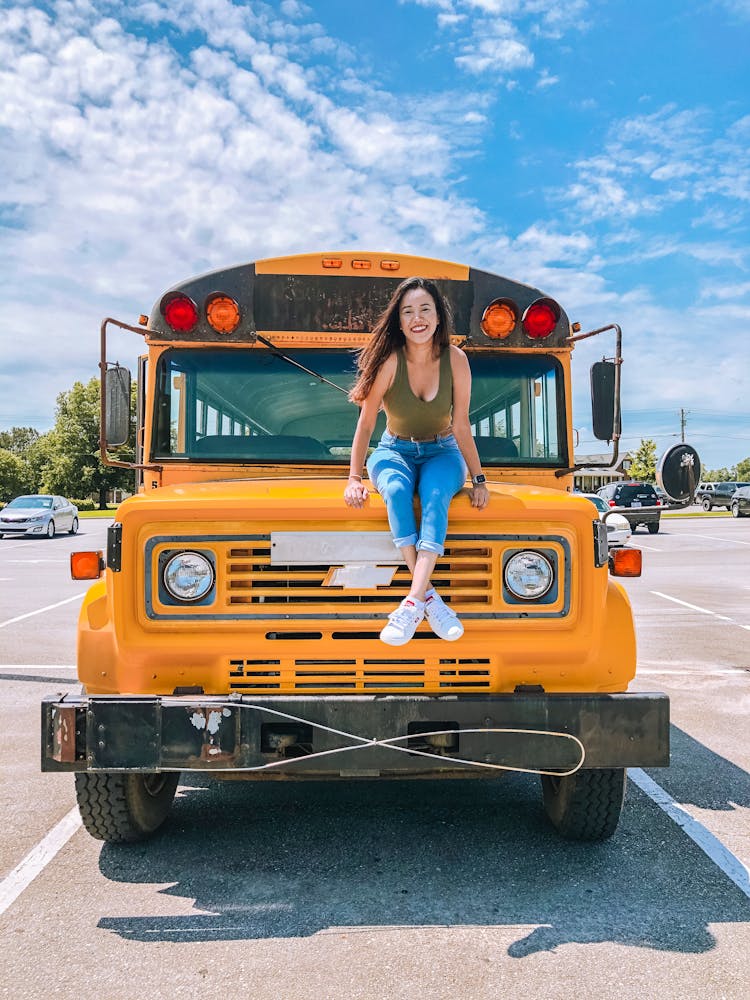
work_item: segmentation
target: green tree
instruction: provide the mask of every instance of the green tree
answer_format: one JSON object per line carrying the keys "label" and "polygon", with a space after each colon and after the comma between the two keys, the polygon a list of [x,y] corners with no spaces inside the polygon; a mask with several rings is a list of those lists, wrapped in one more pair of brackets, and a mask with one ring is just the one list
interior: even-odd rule
{"label": "green tree", "polygon": [[[80,499],[96,493],[100,509],[106,508],[107,491],[116,488],[133,489],[133,471],[102,465],[99,452],[100,400],[100,381],[93,377],[87,384],[76,382],[70,391],[58,394],[55,425],[48,440],[38,453],[41,466],[40,470],[41,480],[46,491],[63,494]],[[132,455],[121,451],[118,456],[132,461]]]}
{"label": "green tree", "polygon": [[724,467],[717,469],[704,469],[701,474],[701,478],[705,481],[718,483],[723,482],[734,481],[738,478],[737,467],[730,468]]}
{"label": "green tree", "polygon": [[0,448],[0,502],[6,503],[17,495],[32,492],[35,488],[33,473],[27,461],[22,457],[5,448]]}
{"label": "green tree", "polygon": [[14,454],[22,457],[26,457],[28,452],[40,435],[36,429],[29,427],[15,427],[15,426],[6,431],[0,431],[0,449],[4,449]]}
{"label": "green tree", "polygon": [[750,481],[750,456],[738,462],[736,468],[736,479],[742,481]]}
{"label": "green tree", "polygon": [[13,427],[8,430],[0,432],[0,481],[0,501],[6,502],[20,493],[36,492],[38,485],[38,476],[32,458],[33,449],[40,436],[38,431],[30,427]]}
{"label": "green tree", "polygon": [[643,482],[647,482],[654,483],[656,478],[656,443],[651,439],[642,439],[640,444],[634,455],[632,455],[632,461],[629,473],[632,479]]}

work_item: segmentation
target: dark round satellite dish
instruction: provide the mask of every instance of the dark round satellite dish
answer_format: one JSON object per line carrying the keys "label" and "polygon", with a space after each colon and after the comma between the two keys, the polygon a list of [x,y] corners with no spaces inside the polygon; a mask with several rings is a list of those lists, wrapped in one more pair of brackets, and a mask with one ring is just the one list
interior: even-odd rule
{"label": "dark round satellite dish", "polygon": [[690,445],[682,443],[671,447],[661,457],[656,472],[657,482],[671,500],[683,504],[692,502],[696,488],[700,480],[701,470],[701,464],[697,451]]}

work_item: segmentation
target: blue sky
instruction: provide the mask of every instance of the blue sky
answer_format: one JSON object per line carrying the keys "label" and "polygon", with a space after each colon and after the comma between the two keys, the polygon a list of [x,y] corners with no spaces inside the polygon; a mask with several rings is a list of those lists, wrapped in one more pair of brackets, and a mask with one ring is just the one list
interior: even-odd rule
{"label": "blue sky", "polygon": [[[543,288],[587,329],[618,321],[625,335],[623,447],[635,449],[643,436],[655,438],[660,451],[679,439],[681,409],[687,410],[687,434],[708,467],[731,465],[750,454],[750,59],[750,0],[332,0],[262,3],[222,0],[26,3],[5,1],[0,14],[0,278],[2,289],[0,430],[15,425],[52,426],[56,394],[97,373],[99,321],[106,314],[133,322],[169,285],[204,270],[282,253],[351,248],[422,253],[479,266]],[[583,453],[599,450],[590,433],[587,368],[612,346],[594,339],[576,350],[576,423]],[[129,363],[138,351],[134,338],[113,342],[112,356]]]}

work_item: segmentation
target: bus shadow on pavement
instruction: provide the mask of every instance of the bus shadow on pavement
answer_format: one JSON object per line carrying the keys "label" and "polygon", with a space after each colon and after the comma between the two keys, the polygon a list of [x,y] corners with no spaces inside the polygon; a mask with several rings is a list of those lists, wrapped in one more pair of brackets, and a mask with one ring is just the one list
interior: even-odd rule
{"label": "bus shadow on pavement", "polygon": [[[173,915],[174,905],[164,909],[165,915],[101,917],[97,926],[128,940],[144,942],[199,942],[298,937],[379,927],[512,926],[519,936],[506,950],[510,957],[521,958],[567,944],[608,942],[686,953],[709,952],[716,944],[708,925],[750,921],[750,901],[665,813],[631,783],[619,829],[612,840],[598,845],[570,843],[559,838],[543,816],[538,778],[516,775],[495,781],[468,780],[335,783],[215,783],[190,774],[181,788],[171,819],[152,842],[129,846],[104,845],[99,864],[105,878],[126,884],[170,883],[153,894],[154,911],[160,910],[159,893],[194,901],[195,914]],[[687,773],[698,764],[707,768],[705,793],[721,808],[748,797],[747,775],[677,732],[674,748],[704,759],[683,762]],[[653,771],[655,779],[679,799],[679,793],[663,779],[668,771]]]}
{"label": "bus shadow on pavement", "polygon": [[[679,803],[693,805],[701,809],[721,811],[732,811],[739,807],[750,808],[750,773],[710,750],[704,745],[676,727],[670,726],[671,768],[650,771],[652,777]],[[741,725],[746,725],[746,720],[743,716]]]}

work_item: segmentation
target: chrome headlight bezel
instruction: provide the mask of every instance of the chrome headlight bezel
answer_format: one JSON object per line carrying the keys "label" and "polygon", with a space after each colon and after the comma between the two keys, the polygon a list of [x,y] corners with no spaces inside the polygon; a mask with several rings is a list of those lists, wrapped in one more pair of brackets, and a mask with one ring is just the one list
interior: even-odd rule
{"label": "chrome headlight bezel", "polygon": [[[191,549],[187,549],[169,553],[162,566],[160,584],[169,603],[186,604],[203,604],[212,601],[216,583],[216,572],[213,554],[209,552]],[[180,572],[189,571],[189,560],[193,561],[192,573],[198,572],[199,578],[192,585],[186,584],[179,585],[176,581],[176,575]]]}
{"label": "chrome headlight bezel", "polygon": [[[503,585],[506,599],[513,603],[521,603],[525,604],[542,602],[547,603],[557,598],[557,559],[555,553],[546,550],[530,549],[524,548],[508,552],[503,562]],[[535,585],[531,581],[524,587],[515,574],[519,572],[536,573],[540,579]]]}

